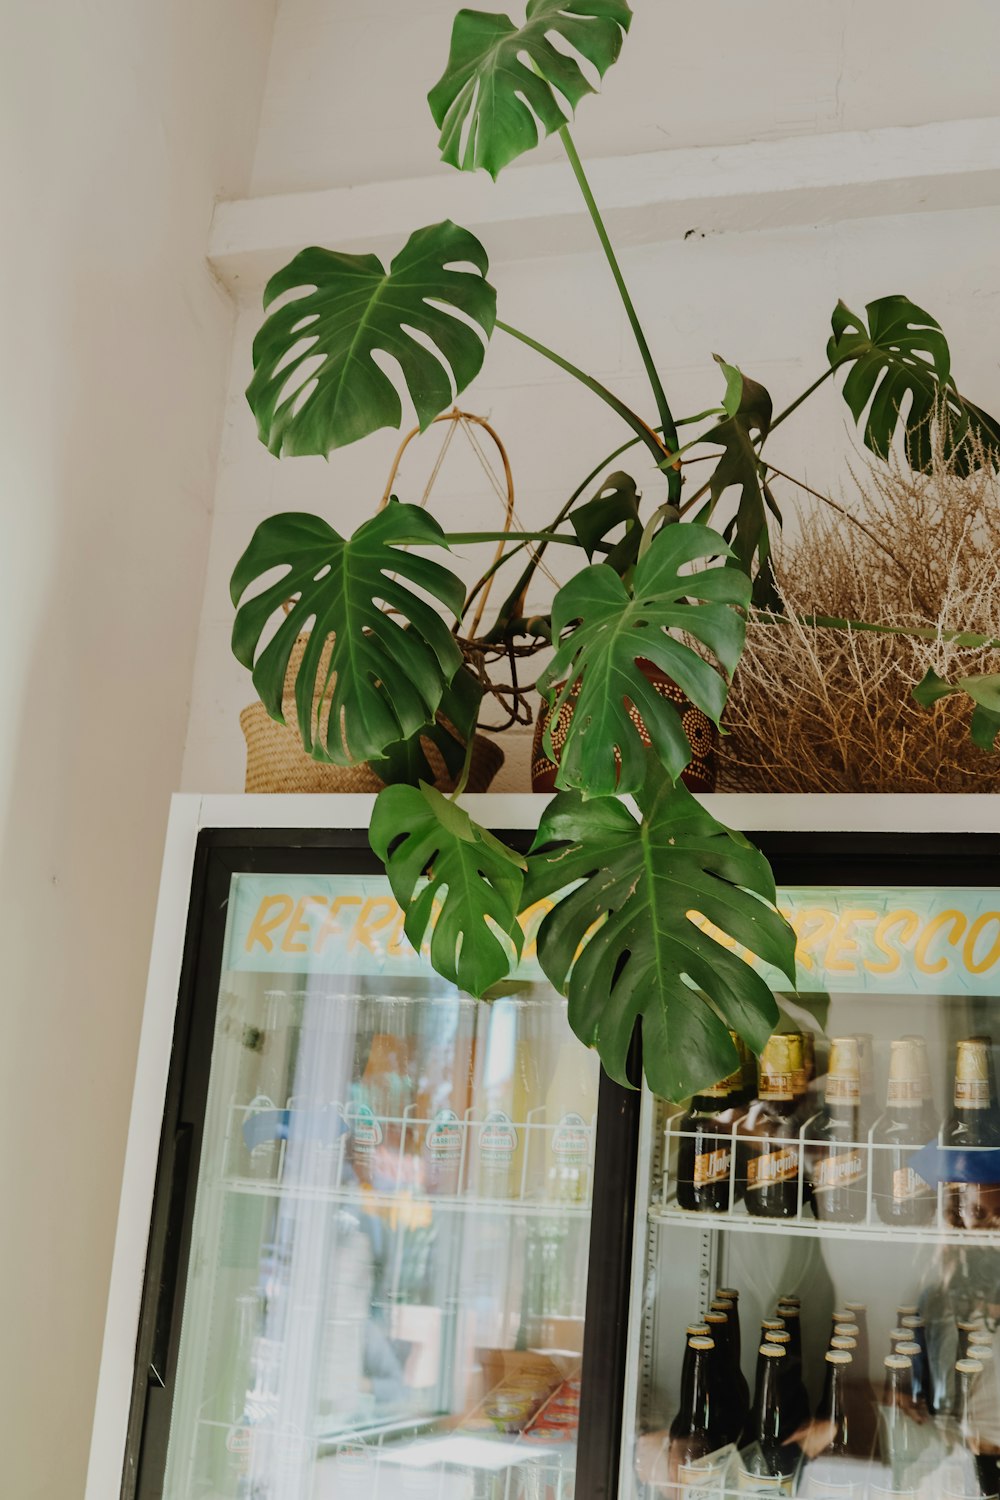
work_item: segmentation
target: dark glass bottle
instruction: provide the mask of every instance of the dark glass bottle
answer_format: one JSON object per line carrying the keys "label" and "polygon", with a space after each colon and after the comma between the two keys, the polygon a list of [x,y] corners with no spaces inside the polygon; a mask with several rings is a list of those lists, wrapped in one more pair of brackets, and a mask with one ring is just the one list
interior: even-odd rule
{"label": "dark glass bottle", "polygon": [[745,1198],[748,1211],[755,1216],[782,1219],[794,1217],[798,1209],[799,1175],[798,1111],[793,1085],[791,1051],[788,1036],[774,1035],[767,1041],[760,1060],[758,1095],[737,1127],[741,1179],[745,1184]]}
{"label": "dark glass bottle", "polygon": [[669,1428],[668,1479],[673,1486],[679,1485],[684,1467],[714,1452],[726,1442],[718,1377],[714,1367],[715,1345],[710,1337],[694,1336],[688,1340],[682,1376],[680,1407]]}
{"label": "dark glass bottle", "polygon": [[853,1036],[832,1039],[824,1108],[821,1119],[810,1127],[810,1138],[814,1143],[809,1149],[814,1213],[820,1219],[841,1222],[860,1222],[866,1214],[866,1150],[863,1140],[860,1069],[857,1039]]}
{"label": "dark glass bottle", "polygon": [[937,1131],[936,1123],[931,1125],[924,1098],[923,1064],[919,1050],[912,1040],[892,1041],[885,1112],[874,1128],[873,1190],[876,1210],[880,1219],[887,1224],[918,1225],[928,1223],[935,1215],[936,1191],[908,1165],[916,1150],[923,1146]]}
{"label": "dark glass bottle", "polygon": [[933,1400],[929,1364],[926,1353],[919,1343],[912,1339],[893,1343],[893,1353],[909,1360],[911,1367],[911,1391],[915,1405],[922,1411],[929,1411]]}
{"label": "dark glass bottle", "polygon": [[[750,1407],[750,1395],[749,1386],[741,1366],[741,1341],[737,1307],[729,1298],[716,1300],[706,1318],[710,1333],[720,1347],[721,1355],[719,1362],[726,1393],[726,1425],[732,1441],[737,1441],[744,1428]],[[716,1320],[722,1318],[721,1326]]]}
{"label": "dark glass bottle", "polygon": [[[749,1445],[741,1456],[741,1473],[739,1483],[741,1489],[765,1489],[769,1492],[790,1494],[792,1481],[801,1453],[797,1445],[786,1441],[790,1424],[784,1408],[784,1367],[789,1363],[785,1350],[778,1345],[763,1343],[759,1348],[757,1381],[749,1431]],[[754,1485],[753,1480],[764,1481]]]}
{"label": "dark glass bottle", "polygon": [[926,1327],[924,1319],[915,1315],[905,1315],[902,1321],[902,1326],[906,1332],[910,1341],[918,1346],[919,1356],[913,1360],[914,1400],[931,1415],[935,1413],[936,1405],[931,1373]]}
{"label": "dark glass bottle", "polygon": [[[978,1037],[958,1042],[957,1049],[953,1108],[943,1133],[944,1147],[961,1150],[967,1154],[971,1176],[988,1177],[992,1174],[975,1166],[976,1152],[1000,1149],[1000,1129],[997,1117],[997,1103],[991,1084],[991,1060],[986,1042]],[[1000,1221],[1000,1183],[976,1180],[948,1182],[944,1188],[945,1219],[949,1226],[971,1230],[992,1228]]]}
{"label": "dark glass bottle", "polygon": [[782,1331],[770,1331],[765,1336],[764,1343],[778,1346],[784,1350],[786,1357],[781,1366],[782,1408],[785,1424],[782,1435],[784,1437],[796,1432],[809,1419],[810,1405],[802,1377],[801,1356],[796,1357],[793,1346],[793,1334],[787,1329]]}
{"label": "dark glass bottle", "polygon": [[967,1358],[958,1360],[955,1366],[956,1384],[956,1412],[961,1441],[973,1459],[981,1496],[997,1496],[1000,1483],[1000,1470],[998,1466],[998,1455],[988,1450],[988,1445],[983,1443],[976,1414],[974,1398],[975,1390],[983,1374],[983,1364],[977,1359]]}
{"label": "dark glass bottle", "polygon": [[726,1212],[731,1203],[732,1129],[744,1113],[742,1071],[738,1068],[732,1074],[700,1092],[678,1123],[677,1202],[681,1208],[691,1211]]}
{"label": "dark glass bottle", "polygon": [[839,1494],[850,1495],[852,1485],[859,1484],[863,1477],[863,1465],[870,1456],[870,1440],[861,1433],[855,1416],[850,1384],[852,1357],[847,1351],[828,1350],[825,1356],[825,1385],[815,1418],[816,1434],[825,1443],[810,1462],[810,1492],[829,1484]]}

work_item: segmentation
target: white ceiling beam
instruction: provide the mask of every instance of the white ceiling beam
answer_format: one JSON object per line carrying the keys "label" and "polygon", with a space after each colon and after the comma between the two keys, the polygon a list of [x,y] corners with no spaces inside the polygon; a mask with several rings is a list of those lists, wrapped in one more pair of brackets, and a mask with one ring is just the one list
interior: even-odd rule
{"label": "white ceiling beam", "polygon": [[[876,216],[973,208],[1000,204],[1000,117],[855,132],[836,132],[741,145],[664,151],[592,160],[587,170],[609,228],[619,246],[653,243],[690,235],[815,225]],[[559,254],[591,248],[585,210],[568,166],[561,163],[513,167],[494,185],[486,175],[442,171],[432,177],[223,202],[216,206],[210,237],[210,261],[226,285],[237,294],[256,295],[268,277],[306,245],[319,244],[353,252],[368,251],[391,256],[414,228],[451,217],[484,239],[493,261]]]}

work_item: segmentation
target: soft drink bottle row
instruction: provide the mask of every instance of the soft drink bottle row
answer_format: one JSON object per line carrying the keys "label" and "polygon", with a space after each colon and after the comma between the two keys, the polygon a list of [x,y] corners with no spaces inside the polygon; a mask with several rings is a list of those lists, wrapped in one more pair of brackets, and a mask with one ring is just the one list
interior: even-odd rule
{"label": "soft drink bottle row", "polygon": [[[676,1172],[677,1203],[685,1210],[724,1213],[741,1199],[754,1216],[785,1220],[808,1208],[820,1220],[857,1223],[868,1217],[869,1193],[877,1217],[887,1225],[923,1226],[934,1220],[938,1205],[937,1173],[944,1175],[943,1217],[949,1228],[986,1229],[1000,1225],[1000,1116],[990,1037],[974,1036],[957,1042],[952,1107],[942,1129],[934,1107],[925,1039],[914,1034],[891,1042],[885,1109],[875,1118],[871,1035],[840,1035],[831,1041],[824,1087],[817,1085],[811,1032],[772,1035],[764,1048],[755,1080],[748,1085],[746,1065],[698,1096],[672,1129],[679,1138]],[[933,1169],[923,1165],[936,1142]]]}
{"label": "soft drink bottle row", "polygon": [[994,1367],[993,1336],[982,1323],[961,1323],[948,1412],[937,1410],[923,1321],[912,1308],[900,1307],[888,1350],[881,1361],[881,1390],[877,1393],[871,1382],[866,1307],[852,1302],[834,1312],[823,1368],[822,1393],[814,1409],[804,1384],[799,1300],[792,1297],[779,1301],[773,1317],[762,1320],[752,1395],[740,1366],[739,1292],[722,1288],[704,1319],[686,1329],[679,1408],[668,1431],[640,1437],[637,1453],[638,1476],[659,1491],[681,1494],[688,1486],[735,1468],[737,1489],[818,1497],[833,1494],[851,1500],[867,1489],[904,1498],[917,1494],[932,1476],[946,1471],[957,1493],[995,1497],[1000,1489],[1000,1447],[995,1440],[1000,1401]]}

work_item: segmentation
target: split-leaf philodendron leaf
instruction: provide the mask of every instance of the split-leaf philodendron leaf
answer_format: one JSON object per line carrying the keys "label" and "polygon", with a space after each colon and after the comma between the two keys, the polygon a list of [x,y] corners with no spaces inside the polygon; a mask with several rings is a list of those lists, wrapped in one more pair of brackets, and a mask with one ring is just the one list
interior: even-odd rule
{"label": "split-leaf philodendron leaf", "polygon": [[597,493],[588,501],[572,510],[569,518],[575,532],[587,552],[588,558],[592,559],[601,543],[608,544],[608,534],[623,526],[623,535],[610,546],[603,560],[620,575],[636,564],[642,529],[639,511],[639,495],[634,480],[621,470],[608,475]]}
{"label": "split-leaf philodendron leaf", "polygon": [[937,422],[941,459],[959,473],[968,473],[976,456],[966,440],[972,435],[985,445],[987,460],[996,463],[1000,440],[1000,422],[961,396],[951,373],[949,346],[937,320],[902,295],[892,295],[866,304],[867,323],[839,301],[831,318],[833,333],[827,348],[829,362],[835,369],[850,366],[842,393],[857,423],[864,417],[863,441],[880,458],[887,458],[895,435],[902,422],[907,462],[918,472],[931,472],[935,459],[934,426]]}
{"label": "split-leaf philodendron leaf", "polygon": [[703,437],[705,442],[722,446],[723,451],[709,480],[711,502],[706,517],[712,515],[727,490],[736,486],[739,495],[736,513],[723,531],[733,550],[732,564],[754,577],[753,602],[760,608],[781,609],[781,601],[774,584],[767,513],[769,509],[780,525],[781,517],[766,481],[766,472],[758,455],[759,446],[768,436],[773,411],[772,400],[767,389],[716,355],[716,360],[727,379],[724,407],[729,415]]}
{"label": "split-leaf philodendron leaf", "polygon": [[[570,629],[538,684],[553,706],[545,746],[546,753],[559,761],[558,787],[577,788],[590,797],[639,790],[646,774],[647,752],[631,710],[638,711],[655,752],[671,776],[677,778],[692,756],[677,709],[658,692],[639,664],[648,661],[667,675],[717,725],[726,700],[727,681],[704,657],[670,631],[687,633],[708,648],[728,675],[734,670],[743,647],[746,620],[736,607],[748,605],[750,581],[741,571],[719,566],[681,572],[690,563],[731,555],[721,536],[703,525],[674,525],[661,529],[636,567],[629,587],[607,563],[582,569],[556,596],[552,616],[554,637]],[[576,699],[560,752],[552,745],[551,730],[564,703]]]}
{"label": "split-leaf philodendron leaf", "polygon": [[455,18],[447,70],[428,96],[432,116],[441,133],[439,144],[443,161],[466,171],[484,167],[495,178],[503,167],[538,143],[538,124],[547,135],[565,126],[580,100],[595,89],[572,52],[587,62],[602,78],[617,58],[633,15],[625,0],[528,0],[525,23],[519,27],[505,15],[462,9]]}
{"label": "split-leaf philodendron leaf", "polygon": [[477,237],[448,220],[414,232],[386,271],[377,256],[345,254],[315,247],[304,250],[269,281],[264,294],[265,309],[290,292],[297,294],[268,315],[253,344],[254,375],[246,393],[262,440],[275,455],[324,455],[384,427],[399,427],[403,411],[397,387],[372,356],[377,352],[397,362],[422,430],[478,375],[496,318],[496,293],[486,279],[489,259]]}
{"label": "split-leaf philodendron leaf", "polygon": [[[254,684],[269,714],[283,722],[282,703],[290,655],[299,633],[309,636],[294,687],[298,723],[305,748],[316,758],[346,765],[379,757],[391,745],[433,721],[444,692],[462,664],[460,650],[440,613],[413,589],[419,589],[457,616],[465,599],[462,581],[443,565],[403,549],[408,545],[445,547],[440,525],[422,508],[393,501],[346,540],[315,514],[279,514],[261,523],[234,571],[230,590],[237,609],[232,644],[237,659],[252,670]],[[283,576],[246,600],[246,589],[279,566]],[[262,635],[276,617],[281,621],[272,639],[259,651]]]}
{"label": "split-leaf philodendron leaf", "polygon": [[735,942],[794,979],[794,933],[773,907],[775,888],[767,861],[743,836],[720,825],[680,783],[673,786],[653,772],[642,801],[645,817],[639,823],[617,797],[584,800],[576,793],[560,793],[544,811],[529,861],[524,893],[525,905],[565,891],[538,929],[538,961],[553,984],[567,994],[570,1025],[581,1040],[596,1048],[609,1075],[625,1084],[627,1059],[636,1021],[642,1019],[643,1068],[653,1092],[673,1101],[683,1098],[734,1069],[738,1059],[727,1029],[731,1028],[758,1052],[778,1022],[777,1006],[767,985],[748,963],[702,928],[692,912],[712,923],[726,942]]}
{"label": "split-leaf philodendron leaf", "polygon": [[[524,860],[472,820],[461,807],[424,782],[418,787],[400,785],[387,787],[378,795],[371,821],[369,842],[384,864],[394,894],[406,912],[404,932],[417,952],[429,934],[431,964],[440,975],[477,997],[509,973],[513,953],[520,955],[523,935],[517,919],[521,906]],[[428,882],[414,895],[423,876]]]}
{"label": "split-leaf philodendron leaf", "polygon": [[474,732],[484,691],[474,674],[464,665],[444,690],[436,718],[408,738],[387,746],[382,757],[369,762],[371,769],[387,784],[403,782],[415,785],[422,780],[434,784],[438,773],[428,758],[426,742],[434,746],[452,783],[457,782],[465,762],[468,742]]}

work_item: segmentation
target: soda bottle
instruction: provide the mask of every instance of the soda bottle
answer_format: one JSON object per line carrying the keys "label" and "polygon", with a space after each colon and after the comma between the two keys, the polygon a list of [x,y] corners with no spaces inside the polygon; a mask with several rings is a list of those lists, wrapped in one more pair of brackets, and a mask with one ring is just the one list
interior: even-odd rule
{"label": "soda bottle", "polygon": [[827,1079],[824,1112],[820,1121],[812,1127],[812,1139],[818,1143],[811,1151],[813,1206],[817,1218],[841,1222],[860,1222],[866,1215],[866,1154],[862,1139],[860,1065],[857,1039],[853,1036],[836,1038],[832,1040]]}
{"label": "soda bottle", "polygon": [[722,1212],[729,1210],[731,1198],[732,1129],[742,1114],[742,1070],[738,1069],[712,1086],[702,1089],[678,1123],[677,1202],[682,1209],[697,1211]]}
{"label": "soda bottle", "polygon": [[788,1036],[773,1035],[766,1044],[760,1060],[758,1096],[737,1126],[740,1158],[740,1176],[745,1185],[747,1211],[756,1216],[782,1219],[794,1217],[798,1209],[799,1174],[798,1109],[794,1086],[792,1053]]}
{"label": "soda bottle", "polygon": [[889,1224],[917,1225],[931,1222],[936,1208],[936,1191],[908,1165],[914,1152],[928,1141],[928,1117],[924,1092],[923,1064],[918,1047],[911,1039],[891,1042],[889,1077],[885,1111],[874,1130],[873,1188],[876,1210],[882,1222]]}
{"label": "soda bottle", "polygon": [[715,1345],[710,1337],[696,1336],[689,1338],[682,1376],[680,1407],[669,1428],[668,1479],[672,1486],[679,1483],[687,1466],[713,1453],[726,1442],[720,1385],[714,1365]]}
{"label": "soda bottle", "polygon": [[[991,1088],[989,1048],[982,1038],[969,1038],[957,1044],[953,1109],[943,1133],[944,1146],[963,1151],[970,1177],[990,1177],[991,1173],[978,1166],[976,1160],[978,1152],[1000,1149],[1000,1130],[997,1119],[995,1096]],[[1000,1213],[1000,1186],[990,1181],[968,1180],[945,1183],[944,1189],[944,1213],[948,1226],[973,1230],[994,1227]]]}
{"label": "soda bottle", "polygon": [[740,1457],[739,1489],[791,1495],[793,1478],[800,1454],[796,1444],[786,1442],[789,1430],[789,1422],[784,1409],[785,1384],[782,1377],[788,1360],[785,1350],[776,1344],[762,1343],[758,1352],[758,1373],[750,1427],[750,1446]]}

